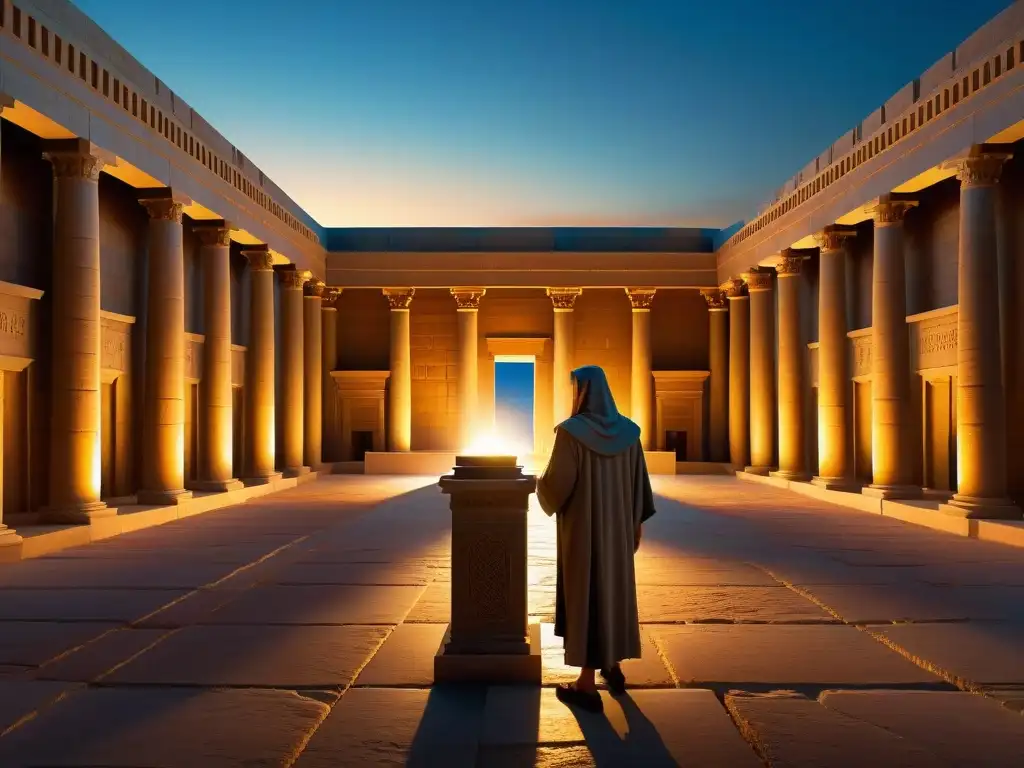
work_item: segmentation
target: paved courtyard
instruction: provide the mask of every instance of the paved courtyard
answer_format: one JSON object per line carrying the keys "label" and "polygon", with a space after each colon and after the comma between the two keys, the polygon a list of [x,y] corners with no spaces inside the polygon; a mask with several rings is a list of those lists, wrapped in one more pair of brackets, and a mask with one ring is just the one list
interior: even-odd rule
{"label": "paved courtyard", "polygon": [[552,684],[572,678],[552,630],[554,595],[554,524],[536,509],[530,517],[530,613],[541,623],[545,687],[432,687],[432,658],[442,639],[449,612],[449,517],[445,499],[428,479],[333,476],[260,500],[46,557],[0,567],[0,766],[160,767],[289,766],[308,768],[385,765],[482,766],[1001,766],[1021,764],[1024,734],[1024,550],[964,539],[727,478],[656,478],[660,513],[648,524],[637,562],[644,658],[624,665],[633,690],[599,716],[572,713],[554,699]]}

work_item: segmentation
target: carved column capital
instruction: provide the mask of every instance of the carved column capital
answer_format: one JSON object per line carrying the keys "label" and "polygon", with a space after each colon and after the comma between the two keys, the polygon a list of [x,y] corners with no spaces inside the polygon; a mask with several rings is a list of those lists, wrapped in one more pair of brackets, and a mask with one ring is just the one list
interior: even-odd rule
{"label": "carved column capital", "polygon": [[700,291],[706,301],[709,311],[727,311],[726,297],[725,292],[720,289],[704,289]]}
{"label": "carved column capital", "polygon": [[292,265],[277,266],[276,271],[280,277],[282,288],[288,290],[302,290],[306,281],[310,279],[311,273],[307,270],[301,270]]}
{"label": "carved column capital", "polygon": [[654,299],[657,290],[653,288],[625,288],[626,292],[630,300],[633,311],[649,311]]}
{"label": "carved column capital", "polygon": [[900,224],[907,212],[917,205],[915,201],[899,199],[893,199],[889,194],[879,198],[874,204],[869,207],[875,226],[888,226]]}
{"label": "carved column capital", "polygon": [[106,164],[105,160],[97,156],[84,151],[62,150],[43,152],[43,157],[51,163],[55,178],[79,178],[92,181],[98,181],[99,176]]}
{"label": "carved column capital", "polygon": [[852,230],[829,226],[814,235],[814,239],[820,251],[825,252],[835,251],[843,249],[845,240],[854,236],[855,232]]}
{"label": "carved column capital", "polygon": [[391,311],[409,311],[415,292],[415,288],[383,288],[383,294],[388,300]]}
{"label": "carved column capital", "polygon": [[555,312],[569,312],[573,311],[576,299],[582,294],[582,288],[547,288],[546,292],[552,303]]}
{"label": "carved column capital", "polygon": [[776,265],[776,273],[779,278],[799,276],[804,258],[803,256],[796,254],[787,249],[780,254],[779,259]]}
{"label": "carved column capital", "polygon": [[959,158],[948,163],[947,167],[955,168],[958,179],[963,187],[976,186],[992,186],[999,182],[1004,164],[1012,156],[1009,152],[991,151],[976,146],[967,157]]}
{"label": "carved column capital", "polygon": [[317,278],[313,277],[307,280],[304,284],[303,289],[305,297],[310,298],[322,299],[325,288],[325,284]]}
{"label": "carved column capital", "polygon": [[722,286],[724,292],[727,299],[748,299],[747,284],[740,278],[730,278],[730,280]]}
{"label": "carved column capital", "polygon": [[241,254],[248,260],[250,270],[255,271],[269,271],[273,269],[273,256],[267,247],[242,250]]}
{"label": "carved column capital", "polygon": [[481,299],[486,294],[486,288],[478,287],[469,288],[465,287],[454,287],[449,290],[457,305],[457,311],[478,311]]}
{"label": "carved column capital", "polygon": [[325,286],[322,299],[321,310],[335,310],[337,307],[337,301],[342,292],[342,288],[330,287]]}
{"label": "carved column capital", "polygon": [[151,220],[159,220],[182,223],[184,203],[171,197],[156,197],[154,198],[146,198],[140,199],[140,203],[147,211]]}
{"label": "carved column capital", "polygon": [[766,291],[773,289],[773,274],[770,269],[760,268],[754,268],[743,276],[749,292]]}
{"label": "carved column capital", "polygon": [[231,238],[231,233],[234,228],[225,222],[214,222],[202,224],[194,227],[193,230],[197,235],[202,246],[217,246],[226,247],[230,246]]}

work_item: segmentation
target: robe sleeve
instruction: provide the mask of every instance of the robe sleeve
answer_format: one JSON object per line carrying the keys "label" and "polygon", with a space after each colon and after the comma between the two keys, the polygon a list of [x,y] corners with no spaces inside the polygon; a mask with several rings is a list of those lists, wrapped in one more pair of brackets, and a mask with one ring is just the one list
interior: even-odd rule
{"label": "robe sleeve", "polygon": [[634,482],[634,504],[639,517],[638,523],[644,523],[656,513],[650,479],[643,450],[641,448],[637,450],[638,456]]}
{"label": "robe sleeve", "polygon": [[562,511],[570,500],[576,485],[579,466],[579,444],[562,429],[557,429],[552,453],[547,467],[538,479],[537,486],[537,494],[542,508],[547,515],[554,515]]}

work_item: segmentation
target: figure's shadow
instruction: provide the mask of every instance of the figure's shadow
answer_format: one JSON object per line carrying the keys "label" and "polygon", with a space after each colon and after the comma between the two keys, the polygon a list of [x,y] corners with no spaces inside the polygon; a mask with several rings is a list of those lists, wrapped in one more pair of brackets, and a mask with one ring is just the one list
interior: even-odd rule
{"label": "figure's shadow", "polygon": [[[616,768],[632,766],[643,766],[647,768],[677,768],[680,764],[674,759],[653,723],[645,716],[635,701],[628,693],[615,698],[605,698],[605,714],[588,713],[576,708],[570,708],[579,725],[597,768]],[[620,707],[624,717],[624,733],[619,734],[609,718],[617,719],[614,707]]]}

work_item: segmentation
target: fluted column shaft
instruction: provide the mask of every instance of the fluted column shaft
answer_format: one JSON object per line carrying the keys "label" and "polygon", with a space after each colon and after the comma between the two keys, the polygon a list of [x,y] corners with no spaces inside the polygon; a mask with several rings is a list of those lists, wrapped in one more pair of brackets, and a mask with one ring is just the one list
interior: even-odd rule
{"label": "fluted column shaft", "polygon": [[268,249],[264,248],[244,251],[249,263],[251,300],[250,305],[249,339],[245,367],[245,444],[247,480],[253,484],[265,484],[279,478],[280,474],[275,471],[275,354],[273,258]]}
{"label": "fluted column shaft", "polygon": [[729,460],[728,438],[729,380],[729,318],[725,295],[722,290],[702,291],[708,304],[709,314],[709,452],[711,461],[724,462]]}
{"label": "fluted column shaft", "polygon": [[1007,498],[1006,410],[1001,367],[1001,344],[996,286],[998,279],[996,201],[998,179],[1008,154],[986,152],[976,146],[967,158],[960,160],[957,165],[960,184],[960,229],[958,283],[957,409],[958,491],[944,509],[970,518],[1020,518],[1020,510]]}
{"label": "fluted column shaft", "polygon": [[200,384],[200,401],[202,412],[198,426],[200,469],[198,482],[193,485],[198,490],[226,491],[242,487],[241,482],[233,478],[233,416],[231,329],[230,235],[230,228],[223,224],[198,226],[203,283],[204,334],[202,378]]}
{"label": "fluted column shaft", "polygon": [[149,213],[147,319],[144,410],[143,417],[142,482],[138,497],[140,504],[174,504],[191,497],[191,492],[184,490],[184,460],[185,310],[183,234],[182,227],[183,203],[170,197],[140,200]]}
{"label": "fluted column shaft", "polygon": [[641,443],[644,450],[651,450],[658,444],[652,424],[652,352],[651,347],[650,308],[655,295],[655,289],[642,289],[632,288],[627,290],[632,308],[631,410],[630,417],[641,429]]}
{"label": "fluted column shaft", "polygon": [[847,391],[848,387],[846,297],[846,252],[843,246],[843,239],[848,233],[838,230],[827,230],[819,236],[820,253],[819,284],[818,412],[818,437],[819,471],[814,483],[827,487],[841,488],[850,485],[847,439]]}
{"label": "fluted column shaft", "polygon": [[458,326],[458,354],[457,385],[459,409],[459,432],[458,445],[461,450],[472,444],[477,423],[479,366],[478,315],[480,302],[486,291],[482,288],[451,288],[450,291],[457,304]]}
{"label": "fluted column shaft", "polygon": [[304,464],[317,471],[323,463],[322,436],[323,397],[322,356],[322,314],[321,309],[324,284],[317,280],[310,280],[305,284],[303,303],[303,347],[304,357],[303,366],[304,400],[303,448]]}
{"label": "fluted column shaft", "polygon": [[778,299],[779,308],[778,357],[778,442],[779,470],[773,475],[794,480],[807,478],[803,397],[804,384],[803,357],[804,346],[801,341],[800,322],[800,279],[801,257],[784,254],[777,267]]}
{"label": "fluted column shaft", "polygon": [[745,284],[740,279],[732,279],[726,288],[726,295],[729,302],[729,324],[730,332],[729,355],[729,442],[730,462],[735,469],[743,469],[748,465],[750,456],[749,429],[750,384],[749,371],[750,306]]}
{"label": "fluted column shaft", "polygon": [[552,300],[554,313],[553,366],[553,421],[556,426],[572,415],[573,401],[573,391],[571,377],[574,355],[574,303],[583,291],[579,288],[548,288],[547,293]]}
{"label": "fluted column shaft", "polygon": [[906,322],[906,286],[904,254],[903,218],[910,204],[885,198],[874,208],[874,248],[872,278],[872,376],[871,380],[872,464],[872,485],[863,489],[863,494],[885,498],[910,498],[922,495],[920,488],[913,485],[913,463],[911,457],[911,415],[912,409],[909,334]]}
{"label": "fluted column shaft", "polygon": [[309,276],[308,272],[291,267],[278,267],[281,282],[280,304],[281,322],[281,391],[280,406],[282,410],[281,419],[281,460],[284,477],[295,477],[309,472],[309,466],[304,464],[304,422],[305,418],[304,365],[304,331],[303,286]]}
{"label": "fluted column shaft", "polygon": [[415,289],[411,288],[384,289],[390,308],[390,371],[388,399],[388,450],[398,452],[411,451],[411,365],[410,308]]}
{"label": "fluted column shaft", "polygon": [[101,350],[99,208],[98,178],[104,164],[87,143],[75,142],[64,148],[46,153],[54,169],[54,228],[51,300],[53,341],[51,366],[52,394],[50,429],[50,493],[47,517],[54,522],[88,523],[93,518],[114,514],[101,500],[101,393],[100,372]]}
{"label": "fluted column shaft", "polygon": [[776,392],[775,369],[775,319],[773,288],[773,278],[771,272],[758,270],[750,273],[747,277],[750,313],[750,465],[746,471],[756,474],[767,474],[774,464],[775,445]]}
{"label": "fluted column shaft", "polygon": [[322,428],[323,452],[325,461],[333,462],[341,460],[339,427],[337,416],[337,394],[331,373],[337,368],[338,360],[337,322],[338,313],[336,306],[341,289],[327,288],[321,303],[322,349]]}

